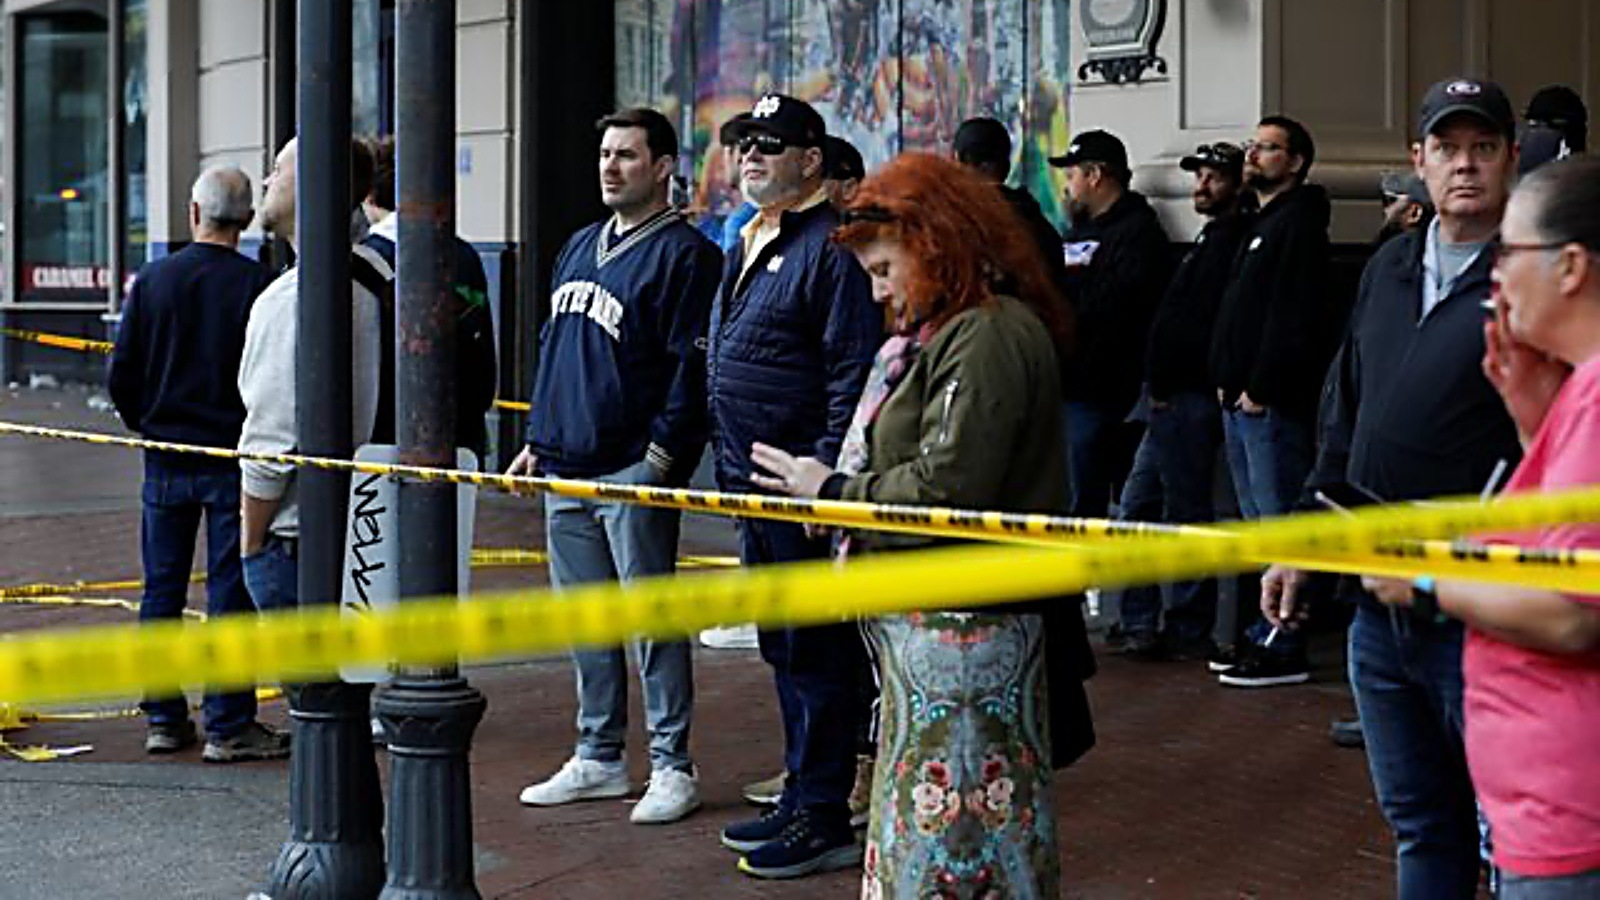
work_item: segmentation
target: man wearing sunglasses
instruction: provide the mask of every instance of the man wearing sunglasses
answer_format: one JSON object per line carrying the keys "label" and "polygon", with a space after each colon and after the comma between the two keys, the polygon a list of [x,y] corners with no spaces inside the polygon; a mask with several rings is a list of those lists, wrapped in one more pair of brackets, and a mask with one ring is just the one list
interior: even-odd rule
{"label": "man wearing sunglasses", "polygon": [[[737,129],[742,193],[759,211],[728,256],[710,328],[709,391],[717,479],[724,491],[753,492],[751,446],[758,440],[800,457],[813,457],[833,466],[882,335],[882,320],[867,278],[851,254],[830,241],[839,219],[824,190],[824,120],[809,104],[789,96],[769,94],[761,97]],[[864,714],[856,681],[864,648],[853,622],[764,632],[759,637],[762,656],[773,668],[785,736],[786,783],[776,808],[758,819],[731,825],[722,832],[722,844],[742,854],[740,870],[759,877],[786,878],[853,865],[862,857],[850,824],[849,797],[855,780],[857,723]],[[811,539],[799,524],[745,520],[740,522],[741,558],[747,566],[825,557],[827,542]]]}
{"label": "man wearing sunglasses", "polygon": [[[1434,84],[1423,100],[1412,160],[1438,212],[1432,224],[1389,241],[1376,252],[1363,273],[1350,327],[1326,381],[1320,416],[1320,453],[1299,505],[1316,508],[1315,493],[1355,484],[1390,502],[1478,493],[1522,456],[1516,427],[1481,367],[1485,349],[1481,308],[1491,296],[1491,272],[1500,224],[1517,164],[1514,113],[1504,91],[1493,82],[1461,78]],[[1358,590],[1349,638],[1349,675],[1359,711],[1377,800],[1396,838],[1399,900],[1477,897],[1479,874],[1478,820],[1463,748],[1462,624],[1448,617],[1386,608],[1372,595]],[[1292,630],[1304,615],[1303,573],[1274,566],[1263,578],[1262,612],[1276,626]]]}

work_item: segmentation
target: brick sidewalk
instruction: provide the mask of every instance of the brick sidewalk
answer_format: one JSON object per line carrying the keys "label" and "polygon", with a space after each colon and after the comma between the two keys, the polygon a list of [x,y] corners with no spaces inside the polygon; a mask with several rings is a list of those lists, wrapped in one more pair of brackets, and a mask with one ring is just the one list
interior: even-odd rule
{"label": "brick sidewalk", "polygon": [[[1150,665],[1106,657],[1091,689],[1100,741],[1089,757],[1056,778],[1068,898],[1369,898],[1390,894],[1390,841],[1375,810],[1361,752],[1334,749],[1326,738],[1327,723],[1351,708],[1333,659],[1326,660],[1315,686],[1248,692],[1221,689],[1198,666]],[[564,659],[471,669],[471,678],[491,701],[473,752],[474,817],[482,893],[488,898],[645,897],[695,895],[706,898],[853,896],[858,878],[849,872],[790,884],[759,883],[739,875],[714,837],[721,825],[750,812],[737,798],[739,784],[769,774],[780,758],[779,733],[769,674],[754,653],[702,651],[697,655],[696,751],[707,809],[680,825],[646,828],[628,824],[624,802],[605,802],[551,810],[525,809],[515,801],[520,787],[554,770],[571,751],[573,679]],[[87,447],[66,457],[55,448],[0,437],[0,498],[27,497],[27,506],[0,503],[0,583],[131,577],[138,573],[137,457],[120,450]],[[90,723],[36,725],[12,739],[27,743],[93,743],[93,762],[149,765],[140,751],[142,722],[126,719]],[[480,546],[539,546],[538,520],[519,501],[496,499],[481,504]],[[124,612],[0,606],[0,632],[127,619]],[[685,548],[693,552],[728,552],[725,525],[692,526]],[[541,577],[535,570],[490,570],[474,575],[481,587],[526,585]],[[159,765],[200,770],[193,752]],[[74,513],[51,515],[37,507],[54,497]],[[636,725],[634,777],[647,775]],[[204,847],[173,846],[173,866]],[[264,874],[278,847],[261,846],[259,871]],[[216,895],[240,896],[252,885],[240,883]],[[283,706],[276,703],[263,717],[282,722]],[[286,773],[286,766],[267,765],[250,771]],[[643,721],[635,695],[633,722]],[[67,476],[82,465],[86,477]]]}

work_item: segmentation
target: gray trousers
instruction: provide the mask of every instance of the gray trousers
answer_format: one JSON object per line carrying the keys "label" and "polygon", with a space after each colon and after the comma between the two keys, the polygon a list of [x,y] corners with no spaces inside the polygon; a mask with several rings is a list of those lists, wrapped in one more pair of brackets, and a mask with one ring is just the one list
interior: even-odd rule
{"label": "gray trousers", "polygon": [[[587,583],[633,579],[674,573],[681,518],[677,511],[546,495],[545,502],[551,581],[558,590]],[[664,643],[645,640],[634,645],[642,686],[653,770],[667,769],[690,770],[689,737],[693,700],[691,646],[683,641]],[[578,757],[608,762],[623,760],[628,715],[627,656],[623,647],[574,650],[578,697]],[[654,470],[643,462],[597,480],[615,483],[650,484],[659,480]]]}

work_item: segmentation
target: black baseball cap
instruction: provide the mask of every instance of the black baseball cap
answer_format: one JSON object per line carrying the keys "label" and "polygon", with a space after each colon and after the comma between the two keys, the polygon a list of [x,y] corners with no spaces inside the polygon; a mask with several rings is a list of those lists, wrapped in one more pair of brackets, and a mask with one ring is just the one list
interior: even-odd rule
{"label": "black baseball cap", "polygon": [[1587,108],[1578,93],[1566,85],[1551,85],[1538,90],[1529,101],[1524,116],[1527,120],[1555,124],[1570,124],[1581,128],[1586,127],[1588,120]]}
{"label": "black baseball cap", "polygon": [[1090,162],[1101,163],[1120,173],[1129,172],[1126,148],[1119,138],[1103,130],[1091,130],[1080,133],[1072,139],[1066,154],[1049,158],[1051,165],[1064,168]]}
{"label": "black baseball cap", "polygon": [[808,103],[790,96],[770,92],[759,98],[749,113],[735,118],[733,125],[735,136],[741,138],[752,133],[767,133],[792,146],[803,147],[822,147],[826,136],[826,125],[821,115]]}
{"label": "black baseball cap", "polygon": [[824,147],[824,178],[832,180],[864,179],[865,169],[863,157],[855,146],[845,139],[832,135],[827,135]]}
{"label": "black baseball cap", "polygon": [[1393,198],[1404,197],[1412,202],[1428,207],[1432,207],[1432,199],[1424,180],[1413,172],[1386,172],[1380,178],[1380,190],[1386,202]]}
{"label": "black baseball cap", "polygon": [[1237,179],[1242,177],[1244,151],[1239,145],[1228,142],[1217,142],[1198,146],[1193,154],[1183,157],[1180,161],[1180,169],[1193,173],[1203,167],[1210,167],[1223,172]]}
{"label": "black baseball cap", "polygon": [[1436,82],[1426,93],[1421,104],[1418,123],[1418,137],[1424,137],[1430,134],[1448,117],[1459,114],[1473,115],[1510,140],[1515,139],[1516,119],[1512,105],[1503,89],[1493,81],[1469,78],[1453,78]]}
{"label": "black baseball cap", "polygon": [[1010,161],[1012,149],[1011,137],[1004,125],[996,119],[985,117],[976,117],[962,122],[954,135],[952,148],[959,161]]}
{"label": "black baseball cap", "polygon": [[738,129],[739,123],[749,118],[750,112],[742,112],[723,123],[719,131],[718,140],[719,144],[725,147],[730,147],[737,143],[739,136]]}

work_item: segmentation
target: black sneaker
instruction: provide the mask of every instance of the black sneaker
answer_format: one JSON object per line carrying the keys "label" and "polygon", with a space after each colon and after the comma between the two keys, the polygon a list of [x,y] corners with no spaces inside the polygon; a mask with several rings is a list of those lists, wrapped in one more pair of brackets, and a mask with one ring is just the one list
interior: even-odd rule
{"label": "black sneaker", "polygon": [[728,825],[721,833],[721,842],[723,846],[740,853],[747,853],[779,838],[799,816],[795,810],[779,806],[769,810],[758,818]]}
{"label": "black sneaker", "polygon": [[145,746],[147,754],[160,755],[174,754],[194,745],[198,740],[196,728],[192,721],[186,719],[179,722],[167,723],[153,723],[149,725]]}
{"label": "black sneaker", "polygon": [[1165,644],[1156,634],[1148,632],[1133,632],[1127,634],[1121,642],[1115,647],[1108,648],[1108,652],[1141,661],[1156,661],[1165,658]]}
{"label": "black sneaker", "polygon": [[1238,665],[1219,674],[1218,679],[1221,684],[1234,687],[1255,688],[1299,684],[1309,681],[1310,676],[1308,660],[1301,654],[1291,655],[1274,653],[1258,653],[1245,660]]}
{"label": "black sneaker", "polygon": [[745,874],[764,879],[789,879],[861,865],[863,850],[848,822],[837,828],[825,828],[816,823],[813,818],[802,814],[797,816],[779,838],[751,850],[740,861],[737,868]]}
{"label": "black sneaker", "polygon": [[1241,665],[1247,654],[1241,645],[1219,646],[1207,658],[1207,664],[1210,672],[1220,674],[1231,670]]}
{"label": "black sneaker", "polygon": [[227,738],[208,738],[202,754],[202,761],[210,763],[230,763],[279,759],[288,757],[290,753],[290,732],[272,729],[252,720],[239,733]]}

